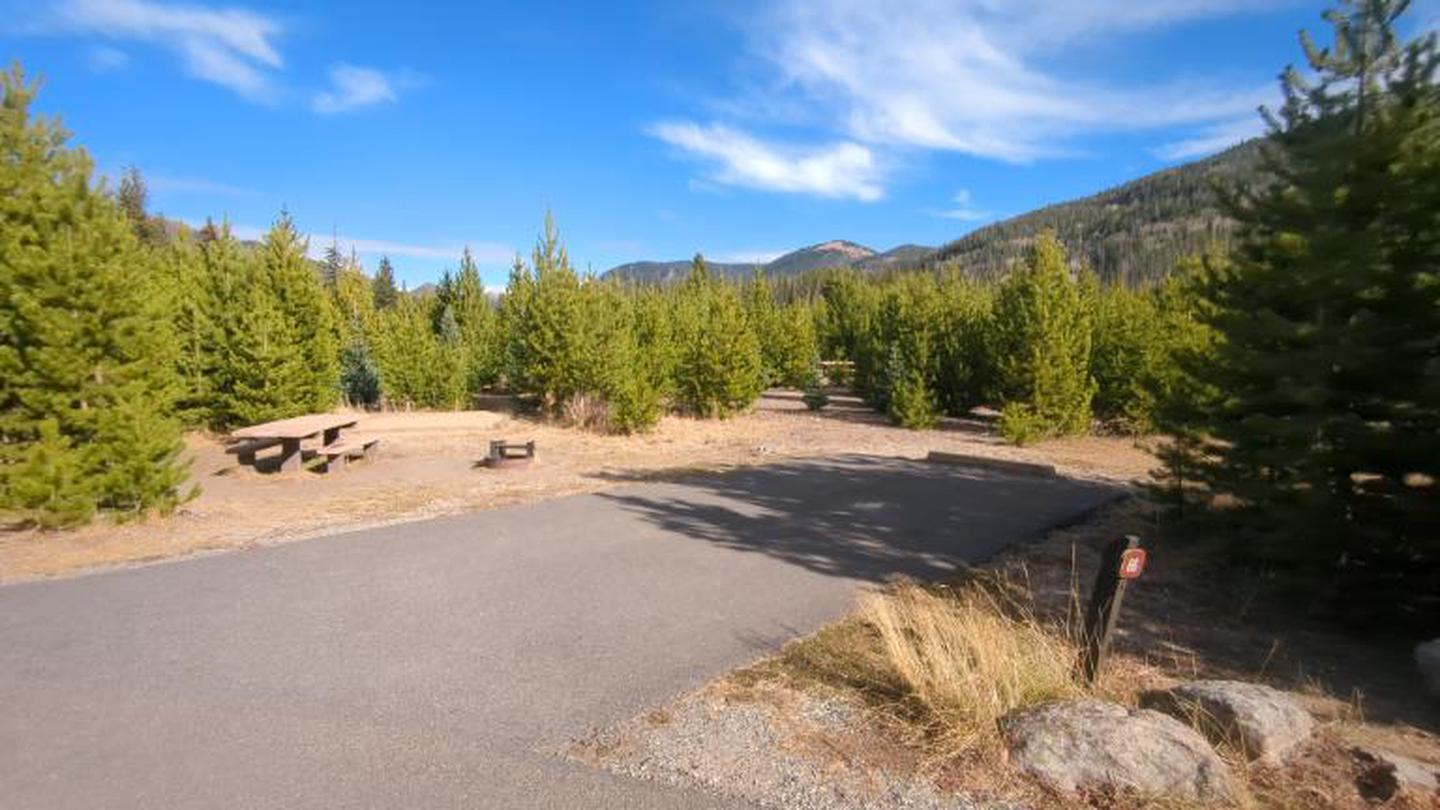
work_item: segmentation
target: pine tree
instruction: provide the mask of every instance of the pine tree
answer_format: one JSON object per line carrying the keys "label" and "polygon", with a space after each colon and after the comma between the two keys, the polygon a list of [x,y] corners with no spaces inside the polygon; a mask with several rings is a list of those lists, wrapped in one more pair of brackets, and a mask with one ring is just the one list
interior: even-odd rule
{"label": "pine tree", "polygon": [[997,376],[997,392],[1003,405],[1001,429],[1013,442],[1022,443],[1045,437],[1079,434],[1088,430],[1095,387],[1089,371],[1091,348],[1091,318],[1086,306],[1086,294],[1067,267],[1065,251],[1053,234],[1046,233],[1032,247],[1029,257],[1000,287],[995,304],[992,354]]}
{"label": "pine tree", "polygon": [[[295,410],[302,412],[324,412],[335,406],[338,399],[339,364],[338,330],[332,300],[306,256],[308,248],[306,240],[300,235],[288,213],[283,211],[263,240],[261,251],[270,290],[278,304],[278,312],[296,362],[281,367],[295,377],[275,382],[294,391],[291,403]],[[339,272],[345,270],[342,259]]]}
{"label": "pine tree", "polygon": [[[458,406],[464,394],[463,375],[459,351],[435,332],[430,302],[410,296],[401,296],[395,305],[379,314],[379,324],[373,350],[382,384],[383,398],[391,407],[452,409]],[[458,331],[451,320],[451,339]]]}
{"label": "pine tree", "polygon": [[1117,286],[1110,286],[1096,292],[1090,305],[1092,313],[1092,343],[1090,367],[1096,386],[1093,408],[1097,417],[1129,432],[1147,433],[1153,426],[1158,377],[1173,361],[1170,355],[1170,335],[1160,313],[1156,295],[1150,290],[1132,290]]}
{"label": "pine tree", "polygon": [[675,335],[678,351],[675,370],[675,391],[677,402],[688,411],[707,417],[725,417],[749,406],[764,388],[763,363],[759,340],[746,316],[740,297],[733,287],[710,276],[703,257],[696,255],[690,275],[677,292],[675,324]]}
{"label": "pine tree", "polygon": [[378,325],[372,288],[356,261],[352,258],[338,276],[333,292],[336,313],[341,327],[340,387],[346,403],[356,406],[374,406],[379,404],[382,384],[371,346]]}
{"label": "pine tree", "polygon": [[175,399],[177,414],[186,426],[202,426],[214,422],[212,382],[209,377],[212,369],[213,312],[217,304],[208,299],[209,290],[205,276],[204,246],[183,235],[158,253],[157,303],[170,313],[176,342],[175,379],[177,390]]}
{"label": "pine tree", "polygon": [[122,175],[116,193],[116,199],[123,213],[130,222],[137,237],[144,245],[159,246],[165,244],[167,240],[164,222],[150,215],[148,208],[148,188],[137,167],[129,166]]}
{"label": "pine tree", "polygon": [[382,255],[372,283],[374,307],[378,310],[387,309],[395,304],[399,296],[399,291],[396,286],[393,267],[388,257]]}
{"label": "pine tree", "polygon": [[321,279],[325,287],[333,290],[338,281],[341,273],[346,269],[347,263],[336,238],[332,234],[332,239],[325,249],[320,264]]}
{"label": "pine tree", "polygon": [[581,282],[570,263],[551,216],[547,214],[543,231],[532,253],[532,267],[528,269],[518,262],[506,295],[508,310],[506,328],[508,374],[511,384],[526,393],[536,395],[547,410],[555,414],[574,395],[582,392],[584,337]]}
{"label": "pine tree", "polygon": [[68,134],[52,122],[31,118],[29,108],[35,93],[17,66],[0,76],[0,339],[0,508],[50,526],[78,523],[100,508],[123,517],[175,506],[185,474],[178,421],[173,418],[175,340],[165,313],[156,306],[151,257],[139,247],[130,223],[113,199],[91,185],[91,162],[83,150],[67,148]]}
{"label": "pine tree", "polygon": [[1440,519],[1434,507],[1440,470],[1440,261],[1440,93],[1436,86],[1437,44],[1433,33],[1401,46],[1394,25],[1408,4],[1394,0],[1353,0],[1328,11],[1335,42],[1326,49],[1302,39],[1316,81],[1308,81],[1293,67],[1284,72],[1285,105],[1270,117],[1272,146],[1264,152],[1264,182],[1240,189],[1226,200],[1241,229],[1232,265],[1212,275],[1206,288],[1206,320],[1219,336],[1210,363],[1187,366],[1199,390],[1215,393],[1183,426],[1201,441],[1182,461],[1209,489],[1239,505],[1227,515],[1238,522],[1236,554],[1292,570],[1320,597],[1343,597],[1351,618],[1378,612],[1420,619],[1440,611]]}
{"label": "pine tree", "polygon": [[498,317],[486,293],[480,273],[471,251],[468,247],[463,252],[459,269],[454,280],[451,305],[459,328],[467,389],[473,393],[494,384],[500,376],[500,340],[498,334]]}

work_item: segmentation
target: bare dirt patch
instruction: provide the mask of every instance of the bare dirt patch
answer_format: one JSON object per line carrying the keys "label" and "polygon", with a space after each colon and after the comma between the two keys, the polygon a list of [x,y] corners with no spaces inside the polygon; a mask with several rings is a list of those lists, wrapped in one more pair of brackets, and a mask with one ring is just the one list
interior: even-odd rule
{"label": "bare dirt patch", "polygon": [[[299,539],[366,527],[596,491],[636,480],[799,458],[858,453],[915,458],[939,450],[1055,464],[1066,475],[1124,481],[1145,475],[1154,462],[1134,441],[1122,438],[1083,438],[1021,449],[1003,445],[983,421],[947,420],[938,431],[914,432],[894,427],[853,398],[838,396],[820,413],[808,412],[795,391],[769,392],[753,412],[723,422],[667,417],[651,434],[630,437],[597,435],[494,411],[360,414],[359,431],[381,438],[376,458],[331,475],[304,472],[267,474],[238,466],[217,437],[194,433],[187,440],[193,479],[203,493],[173,516],[124,525],[100,523],[68,533],[0,532],[0,582],[50,577],[86,569]],[[523,469],[499,471],[475,467],[493,438],[538,442],[537,462]]]}

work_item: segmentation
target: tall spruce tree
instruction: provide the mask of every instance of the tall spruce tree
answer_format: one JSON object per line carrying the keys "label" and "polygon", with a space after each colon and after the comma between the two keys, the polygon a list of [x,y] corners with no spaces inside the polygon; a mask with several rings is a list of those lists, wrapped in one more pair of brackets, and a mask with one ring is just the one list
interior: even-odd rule
{"label": "tall spruce tree", "polygon": [[372,282],[374,305],[377,310],[384,310],[394,305],[400,294],[395,282],[393,266],[388,257],[382,255]]}
{"label": "tall spruce tree", "polygon": [[320,269],[321,279],[326,287],[333,290],[337,283],[341,274],[347,266],[346,258],[341,250],[336,237],[332,235],[332,240],[326,247],[320,262]]}
{"label": "tall spruce tree", "polygon": [[1225,494],[1240,507],[1226,513],[1241,523],[1235,553],[1294,571],[1317,598],[1344,597],[1345,613],[1355,619],[1379,613],[1431,620],[1440,612],[1440,511],[1435,508],[1440,470],[1440,160],[1440,96],[1436,86],[1437,48],[1433,32],[1401,46],[1394,25],[1409,3],[1398,0],[1346,0],[1325,15],[1335,31],[1332,45],[1322,48],[1302,38],[1313,82],[1292,67],[1283,73],[1284,106],[1268,116],[1273,128],[1263,163],[1265,181],[1236,191],[1227,201],[1242,230],[1232,264],[1211,276],[1206,292],[1208,321],[1219,337],[1212,358],[1189,366],[1197,390],[1209,393],[1178,426],[1199,439],[1192,452],[1173,460],[1197,474],[1212,494]]}
{"label": "tall spruce tree", "polygon": [[178,421],[173,416],[175,341],[166,314],[158,307],[151,259],[139,246],[131,223],[113,199],[91,184],[92,163],[82,149],[67,148],[68,134],[58,124],[30,116],[35,91],[16,65],[0,76],[0,315],[0,511],[50,527],[84,522],[99,508],[124,517],[175,506],[185,477]]}

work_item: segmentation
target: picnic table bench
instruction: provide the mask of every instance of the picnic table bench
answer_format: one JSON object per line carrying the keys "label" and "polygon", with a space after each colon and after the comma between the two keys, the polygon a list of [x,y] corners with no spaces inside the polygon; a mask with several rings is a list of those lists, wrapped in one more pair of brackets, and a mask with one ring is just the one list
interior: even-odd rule
{"label": "picnic table bench", "polygon": [[351,415],[320,414],[296,417],[245,427],[232,432],[230,437],[240,441],[228,450],[235,453],[242,464],[255,465],[255,452],[277,445],[281,447],[278,469],[284,471],[301,469],[305,451],[302,446],[305,440],[321,436],[321,445],[313,452],[326,457],[326,471],[343,466],[348,458],[363,456],[377,443],[377,439],[355,437],[341,438],[342,430],[357,425],[358,419]]}

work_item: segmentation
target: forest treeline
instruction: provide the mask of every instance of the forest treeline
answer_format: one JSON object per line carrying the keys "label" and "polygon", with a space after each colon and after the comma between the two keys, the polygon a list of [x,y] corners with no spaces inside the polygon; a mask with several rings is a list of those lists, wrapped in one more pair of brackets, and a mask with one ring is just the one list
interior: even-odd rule
{"label": "forest treeline", "polygon": [[131,174],[113,191],[94,181],[89,159],[55,123],[29,114],[34,91],[15,67],[4,77],[0,148],[0,511],[18,524],[74,525],[101,511],[122,517],[171,508],[186,496],[181,432],[194,426],[216,430],[336,407],[459,408],[483,391],[506,392],[571,425],[621,433],[649,430],[667,411],[718,419],[748,408],[768,385],[802,386],[812,407],[824,407],[820,360],[849,360],[854,390],[899,425],[921,429],[984,404],[998,409],[1000,433],[1019,443],[1107,428],[1159,433],[1163,466],[1155,488],[1191,526],[1204,526],[1236,561],[1294,575],[1317,604],[1345,602],[1349,616],[1440,616],[1440,111],[1434,34],[1401,44],[1393,31],[1404,0],[1341,2],[1331,47],[1305,44],[1311,79],[1290,68],[1253,172],[1217,190],[1223,213],[1234,225],[1227,243],[1181,259],[1162,282],[1116,284],[1069,257],[1053,230],[1028,245],[1023,258],[992,280],[942,270],[874,276],[845,270],[777,280],[721,278],[697,256],[685,281],[667,286],[629,285],[576,272],[548,217],[529,258],[517,258],[503,295],[489,295],[468,252],[428,296],[399,291],[387,260],[369,274],[333,246],[317,265],[288,215],[282,213],[259,244],[242,243],[222,224],[177,234],[145,211],[143,179]]}

